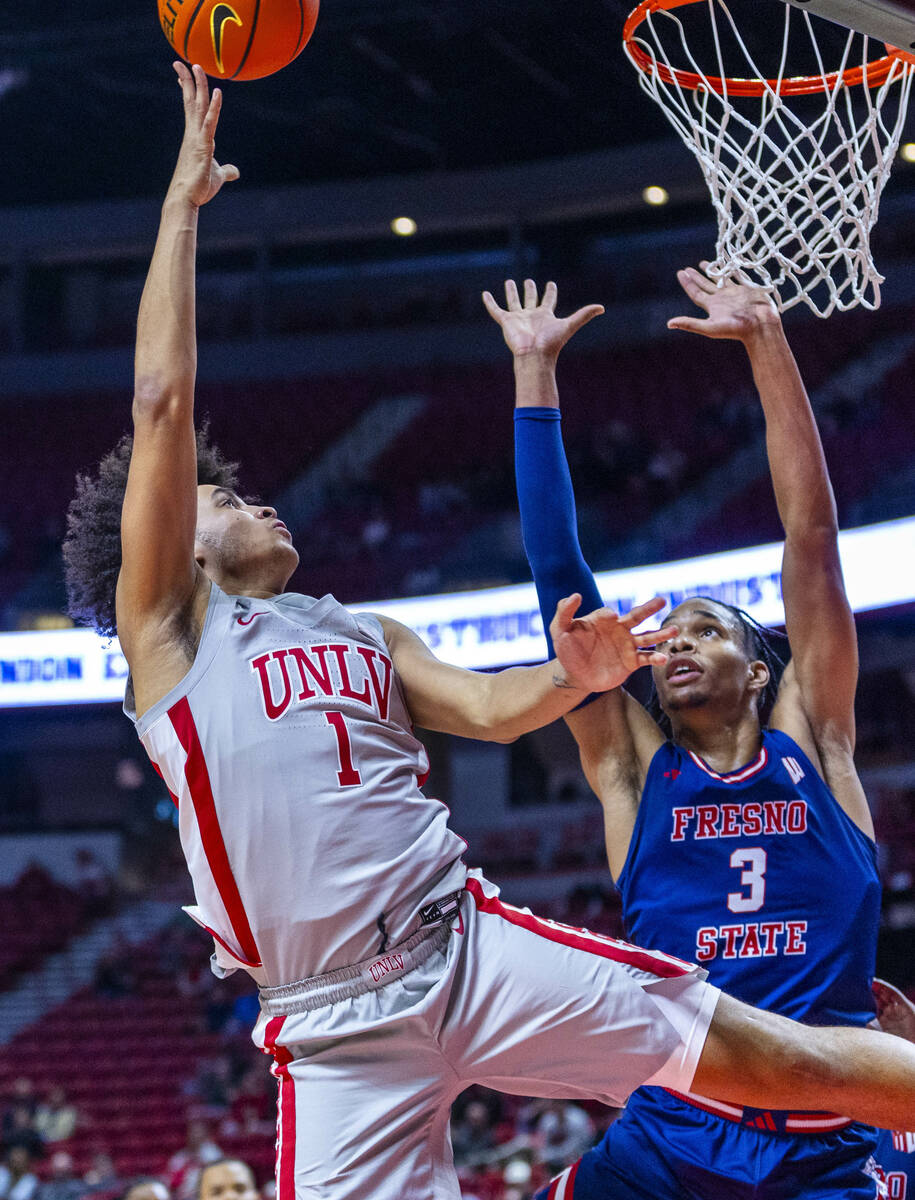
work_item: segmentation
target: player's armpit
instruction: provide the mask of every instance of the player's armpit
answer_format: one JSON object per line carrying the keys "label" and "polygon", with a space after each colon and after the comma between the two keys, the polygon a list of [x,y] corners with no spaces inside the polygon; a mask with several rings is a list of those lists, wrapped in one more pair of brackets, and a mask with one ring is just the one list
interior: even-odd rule
{"label": "player's armpit", "polygon": [[867,799],[854,766],[853,743],[849,741],[844,723],[830,724],[827,720],[816,730],[808,714],[806,702],[799,683],[796,664],[793,657],[788,663],[782,676],[775,705],[770,716],[769,726],[786,734],[794,740],[804,752],[843,810],[868,837],[874,839],[874,827]]}
{"label": "player's armpit", "polygon": [[614,879],[618,878],[625,864],[648,768],[652,758],[664,740],[662,732],[643,706],[621,687],[601,696],[585,707],[571,712],[565,719],[578,745],[583,770],[590,786],[600,800],[604,813],[605,843],[608,862]]}

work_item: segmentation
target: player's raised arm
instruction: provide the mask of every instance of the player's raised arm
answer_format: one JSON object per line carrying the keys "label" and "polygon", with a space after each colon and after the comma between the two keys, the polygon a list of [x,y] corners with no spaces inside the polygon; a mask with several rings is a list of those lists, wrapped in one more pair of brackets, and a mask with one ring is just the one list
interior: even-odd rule
{"label": "player's raised arm", "polygon": [[198,209],[216,194],[224,182],[238,177],[235,166],[221,166],[214,160],[214,139],[222,98],[218,89],[210,99],[206,78],[201,68],[175,64],[184,104],[185,131],[175,171],[164,202],[156,245],[141,301],[137,330],[133,416],[133,446],[121,523],[122,559],[117,591],[117,630],[134,673],[138,658],[167,638],[178,614],[185,612],[204,579],[194,560],[194,538],[197,510],[197,473],[193,405],[196,364],[195,303],[195,258]]}
{"label": "player's raised arm", "polygon": [[634,634],[634,628],[665,606],[660,598],[637,607],[621,618],[603,607],[581,618],[574,617],[582,597],[577,594],[560,600],[550,628],[557,657],[541,666],[514,668],[495,673],[474,672],[448,665],[437,659],[416,634],[395,620],[380,618],[413,722],[424,728],[480,739],[507,742],[560,718],[591,693],[616,688],[639,666],[666,662],[666,654],[655,649],[669,631]]}
{"label": "player's raised arm", "polygon": [[854,700],[859,667],[854,620],[845,590],[838,548],[838,526],[835,502],[819,434],[806,391],[773,301],[765,290],[731,281],[718,285],[693,268],[678,272],[678,279],[689,297],[708,314],[706,318],[676,317],[668,327],[742,342],[747,350],[765,416],[768,458],[779,514],[785,533],[782,581],[787,631],[793,656],[781,686],[771,725],[785,730],[813,755],[838,801],[865,832],[874,835],[866,799],[851,765],[855,741]]}
{"label": "player's raised arm", "polygon": [[[506,308],[501,308],[488,291],[483,298],[488,312],[499,325],[513,357],[516,392],[515,423],[515,470],[523,539],[537,589],[545,629],[558,599],[574,589],[582,595],[584,613],[603,604],[594,577],[582,554],[578,537],[575,501],[570,473],[562,442],[556,368],[559,351],[577,330],[604,310],[598,305],[584,307],[565,319],[555,316],[556,284],[547,283],[540,301],[534,281],[526,280],[523,302],[513,281],[506,281]],[[566,717],[579,746],[583,770],[604,808],[608,860],[614,876],[618,876],[627,854],[647,765],[664,737],[640,704],[618,687]]]}

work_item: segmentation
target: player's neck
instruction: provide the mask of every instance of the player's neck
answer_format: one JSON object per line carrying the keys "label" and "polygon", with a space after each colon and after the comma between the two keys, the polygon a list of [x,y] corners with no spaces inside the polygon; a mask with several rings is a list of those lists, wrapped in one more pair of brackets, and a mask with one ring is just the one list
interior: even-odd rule
{"label": "player's neck", "polygon": [[288,581],[278,575],[270,576],[261,573],[239,574],[216,570],[206,572],[212,581],[225,593],[231,595],[240,595],[259,599],[270,600],[284,592]]}
{"label": "player's neck", "polygon": [[680,746],[697,754],[714,770],[721,774],[732,772],[752,761],[759,752],[761,741],[761,727],[756,713],[746,713],[733,722],[725,722],[720,719],[709,721],[706,714],[693,711],[682,714],[675,714],[672,718],[673,740]]}

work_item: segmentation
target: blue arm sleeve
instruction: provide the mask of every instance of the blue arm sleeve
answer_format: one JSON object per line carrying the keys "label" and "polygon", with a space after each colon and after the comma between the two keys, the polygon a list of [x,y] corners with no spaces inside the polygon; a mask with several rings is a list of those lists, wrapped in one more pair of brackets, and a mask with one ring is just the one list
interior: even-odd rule
{"label": "blue arm sleeve", "polygon": [[583,558],[578,539],[576,510],[571,478],[561,436],[560,411],[556,408],[529,407],[515,409],[515,468],[523,541],[537,591],[549,654],[554,655],[548,630],[559,599],[579,591],[583,598],[580,614],[584,615],[602,606],[602,600],[592,572]]}

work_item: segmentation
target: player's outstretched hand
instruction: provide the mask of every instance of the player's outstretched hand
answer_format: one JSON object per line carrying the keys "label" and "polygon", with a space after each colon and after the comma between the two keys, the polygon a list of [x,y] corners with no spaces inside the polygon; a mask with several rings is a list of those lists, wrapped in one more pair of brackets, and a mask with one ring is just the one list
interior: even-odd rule
{"label": "player's outstretched hand", "polygon": [[215,158],[215,134],[222,103],[222,92],[217,87],[210,98],[207,79],[203,69],[196,65],[189,69],[183,62],[177,61],[173,64],[182,90],[185,116],[185,131],[177,163],[170,187],[170,193],[179,195],[197,207],[206,203],[215,196],[225,182],[239,179],[239,170],[232,164],[220,165]]}
{"label": "player's outstretched hand", "polygon": [[702,270],[687,268],[677,272],[678,281],[690,299],[707,313],[706,319],[679,315],[668,322],[668,328],[701,334],[714,339],[729,339],[743,341],[765,326],[779,325],[780,318],[769,290],[730,279],[717,283],[705,274],[710,264],[704,260],[700,265]]}
{"label": "player's outstretched hand", "polygon": [[647,665],[664,665],[668,656],[656,647],[678,634],[675,626],[639,634],[632,631],[664,607],[665,601],[659,597],[635,607],[624,618],[606,608],[597,609],[581,619],[574,616],[583,598],[577,593],[559,602],[550,629],[557,658],[563,670],[567,686],[585,689],[590,692],[604,692],[620,686],[636,668]]}
{"label": "player's outstretched hand", "polygon": [[872,990],[876,1000],[877,1020],[882,1031],[915,1042],[915,1004],[894,986],[880,979],[873,979]]}
{"label": "player's outstretched hand", "polygon": [[566,318],[558,318],[555,313],[557,290],[555,283],[548,282],[539,301],[537,284],[529,278],[524,283],[524,300],[522,304],[515,281],[505,281],[506,309],[501,308],[489,291],[482,294],[484,304],[491,317],[500,325],[506,343],[516,358],[537,353],[551,359],[557,357],[562,347],[576,331],[605,310],[601,305],[584,306]]}

